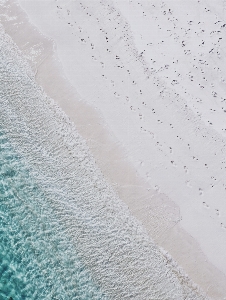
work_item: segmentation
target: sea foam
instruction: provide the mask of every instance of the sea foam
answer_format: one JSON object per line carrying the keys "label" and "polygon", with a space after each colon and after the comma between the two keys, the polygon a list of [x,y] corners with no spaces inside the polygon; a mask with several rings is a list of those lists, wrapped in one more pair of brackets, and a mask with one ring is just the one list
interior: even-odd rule
{"label": "sea foam", "polygon": [[174,264],[169,264],[164,254],[152,241],[142,226],[130,213],[127,207],[117,196],[100,171],[86,144],[71,121],[35,82],[35,78],[27,62],[9,36],[1,28],[0,45],[0,113],[3,138],[1,142],[1,184],[2,193],[1,200],[1,236],[3,251],[1,267],[5,275],[1,290],[4,295],[8,296],[12,295],[13,299],[151,299],[155,300],[206,299]]}

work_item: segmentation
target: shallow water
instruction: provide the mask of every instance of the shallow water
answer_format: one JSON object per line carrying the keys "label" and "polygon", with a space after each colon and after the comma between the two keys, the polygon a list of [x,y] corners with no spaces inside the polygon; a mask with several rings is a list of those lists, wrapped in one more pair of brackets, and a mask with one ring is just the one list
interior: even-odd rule
{"label": "shallow water", "polygon": [[90,275],[76,254],[75,249],[71,247],[70,242],[62,233],[63,229],[48,206],[48,200],[40,189],[32,180],[28,171],[21,162],[19,157],[15,153],[2,132],[0,132],[0,142],[1,146],[0,157],[0,195],[1,199],[0,214],[0,299],[7,299],[11,296],[14,300],[18,299],[107,299],[93,283]]}

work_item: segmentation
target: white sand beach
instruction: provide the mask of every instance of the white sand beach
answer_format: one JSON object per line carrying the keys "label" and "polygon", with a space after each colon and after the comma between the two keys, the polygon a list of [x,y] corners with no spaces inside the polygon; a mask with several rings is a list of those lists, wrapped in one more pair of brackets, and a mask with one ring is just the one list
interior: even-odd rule
{"label": "white sand beach", "polygon": [[74,123],[79,133],[86,141],[99,167],[107,181],[111,184],[121,200],[126,204],[133,215],[142,224],[156,244],[173,258],[193,282],[199,286],[211,299],[226,299],[226,157],[226,95],[225,54],[226,36],[225,1],[189,0],[177,1],[137,0],[83,0],[79,1],[59,0],[8,0],[1,4],[0,17],[6,32],[14,41],[29,61],[35,73],[35,79],[49,97],[53,98]]}

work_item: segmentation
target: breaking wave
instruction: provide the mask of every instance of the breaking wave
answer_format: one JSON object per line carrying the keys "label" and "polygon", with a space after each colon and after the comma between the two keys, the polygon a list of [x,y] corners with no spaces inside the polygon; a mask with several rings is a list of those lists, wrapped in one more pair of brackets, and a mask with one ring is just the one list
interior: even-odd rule
{"label": "breaking wave", "polygon": [[0,160],[0,229],[1,233],[0,270],[2,275],[0,281],[0,295],[6,298],[21,299],[151,299],[155,300],[206,299],[184,275],[174,263],[168,263],[167,257],[150,239],[141,225],[130,213],[128,209],[119,199],[98,168],[85,142],[77,132],[75,127],[69,119],[35,82],[35,78],[27,62],[9,36],[1,28],[0,39],[0,141],[1,145]]}

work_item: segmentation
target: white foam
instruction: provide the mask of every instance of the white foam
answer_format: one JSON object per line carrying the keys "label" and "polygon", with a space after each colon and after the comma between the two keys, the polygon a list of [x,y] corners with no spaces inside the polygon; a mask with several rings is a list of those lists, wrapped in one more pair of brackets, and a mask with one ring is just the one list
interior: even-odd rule
{"label": "white foam", "polygon": [[7,85],[2,84],[1,93],[1,122],[12,144],[20,155],[33,176],[44,192],[55,215],[67,228],[64,233],[70,240],[72,245],[93,276],[96,283],[100,285],[103,291],[113,299],[150,299],[154,297],[158,299],[201,299],[205,298],[176,265],[167,263],[165,256],[151,240],[139,222],[130,214],[128,209],[116,195],[104,178],[91,155],[85,142],[77,132],[75,127],[61,110],[42,90],[36,83],[34,74],[16,46],[7,34],[1,33],[1,76],[7,81]]}

